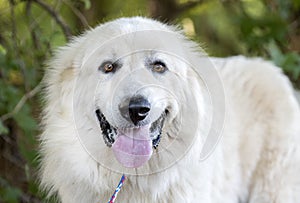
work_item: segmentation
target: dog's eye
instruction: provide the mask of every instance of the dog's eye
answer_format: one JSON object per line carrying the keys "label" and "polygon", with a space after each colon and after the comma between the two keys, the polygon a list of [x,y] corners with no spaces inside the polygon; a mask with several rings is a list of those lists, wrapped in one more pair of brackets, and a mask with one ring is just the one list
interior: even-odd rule
{"label": "dog's eye", "polygon": [[117,68],[117,64],[110,62],[105,62],[103,63],[102,63],[98,69],[105,73],[115,72],[116,68]]}
{"label": "dog's eye", "polygon": [[155,61],[152,65],[152,71],[155,72],[160,73],[164,73],[167,69],[166,65],[164,65],[166,64],[160,61]]}

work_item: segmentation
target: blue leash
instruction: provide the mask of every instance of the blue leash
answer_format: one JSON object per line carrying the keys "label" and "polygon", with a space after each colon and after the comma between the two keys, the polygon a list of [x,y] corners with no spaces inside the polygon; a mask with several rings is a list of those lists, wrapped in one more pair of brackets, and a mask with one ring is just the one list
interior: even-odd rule
{"label": "blue leash", "polygon": [[120,191],[126,178],[127,177],[123,174],[119,183],[115,191],[112,196],[108,202],[109,203],[114,203],[119,191]]}

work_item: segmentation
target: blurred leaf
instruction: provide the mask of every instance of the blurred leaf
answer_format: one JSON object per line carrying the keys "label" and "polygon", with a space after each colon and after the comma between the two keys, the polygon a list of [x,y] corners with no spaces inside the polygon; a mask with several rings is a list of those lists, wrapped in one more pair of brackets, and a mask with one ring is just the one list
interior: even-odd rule
{"label": "blurred leaf", "polygon": [[81,0],[84,4],[84,8],[85,10],[89,10],[91,6],[91,4],[90,0]]}
{"label": "blurred leaf", "polygon": [[0,55],[6,55],[7,52],[5,48],[0,44]]}
{"label": "blurred leaf", "polygon": [[33,118],[31,110],[31,106],[27,103],[25,103],[23,107],[19,112],[19,113],[14,115],[14,118],[20,128],[24,132],[25,138],[24,136],[20,138],[20,143],[19,145],[20,151],[22,155],[25,159],[31,163],[35,158],[36,156],[36,152],[33,146],[37,143],[36,142],[35,135],[37,134],[37,130],[38,126],[36,120]]}
{"label": "blurred leaf", "polygon": [[0,177],[0,200],[1,202],[10,203],[18,203],[21,195],[22,194],[21,190],[8,184],[8,182],[4,179]]}
{"label": "blurred leaf", "polygon": [[3,123],[0,119],[0,135],[4,135],[8,134],[9,130]]}
{"label": "blurred leaf", "polygon": [[285,36],[287,32],[287,24],[281,19],[277,16],[271,14],[268,16],[263,17],[265,18],[259,19],[253,19],[246,16],[240,18],[239,21],[239,25],[241,29],[241,37],[248,45],[250,49],[250,51],[253,50],[261,50],[261,48],[264,44],[268,44],[271,40],[282,41],[284,41]]}
{"label": "blurred leaf", "polygon": [[14,118],[19,126],[26,132],[32,132],[32,131],[37,129],[37,124],[35,120],[33,118],[31,114],[31,110],[29,105],[26,103],[20,111],[19,113],[14,115]]}
{"label": "blurred leaf", "polygon": [[300,0],[292,0],[293,4],[293,6],[297,9],[299,9],[300,7]]}
{"label": "blurred leaf", "polygon": [[300,56],[299,54],[294,52],[290,52],[285,54],[281,51],[274,41],[272,41],[268,46],[268,48],[271,58],[277,66],[282,67],[282,68],[284,71],[292,76],[292,79],[296,80],[299,78],[300,74]]}
{"label": "blurred leaf", "polygon": [[22,193],[20,189],[12,187],[6,187],[5,189],[4,187],[3,194],[2,198],[4,202],[11,203],[18,203],[19,201],[19,199]]}
{"label": "blurred leaf", "polygon": [[9,73],[9,82],[13,84],[14,85],[22,85],[24,81],[23,82],[23,77],[21,73],[20,72],[20,71],[15,70],[11,70]]}
{"label": "blurred leaf", "polygon": [[274,41],[272,40],[268,45],[268,47],[267,48],[271,57],[271,60],[274,61],[275,64],[279,66],[283,64],[284,60],[284,56],[283,56],[281,51]]}

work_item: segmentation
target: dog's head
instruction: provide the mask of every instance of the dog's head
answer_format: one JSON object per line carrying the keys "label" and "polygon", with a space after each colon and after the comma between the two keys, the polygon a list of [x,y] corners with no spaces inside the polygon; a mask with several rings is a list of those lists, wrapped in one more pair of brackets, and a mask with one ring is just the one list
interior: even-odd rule
{"label": "dog's head", "polygon": [[[74,119],[79,139],[88,152],[98,161],[107,167],[115,166],[129,168],[139,168],[148,164],[148,168],[164,168],[177,161],[187,150],[195,140],[195,136],[200,130],[200,125],[204,126],[209,122],[208,105],[204,109],[205,90],[201,76],[195,69],[200,64],[207,67],[206,57],[196,50],[196,45],[188,40],[174,28],[149,19],[137,18],[125,18],[108,23],[88,32],[75,40],[57,55],[56,63],[68,67],[58,71],[52,71],[52,76],[59,74],[62,98],[59,106],[67,108]],[[68,108],[71,103],[72,109]],[[119,163],[115,162],[114,156]]]}
{"label": "dog's head", "polygon": [[115,53],[113,54],[121,58],[115,58],[104,60],[99,66],[98,75],[103,78],[98,81],[95,96],[96,114],[99,122],[105,143],[107,146],[112,148],[116,157],[120,163],[127,167],[138,167],[142,165],[149,159],[152,154],[152,149],[158,147],[163,133],[165,124],[178,117],[180,95],[182,95],[182,87],[180,87],[180,77],[174,74],[174,65],[181,62],[175,60],[158,50],[149,49],[147,48],[132,52],[128,48],[128,55],[120,55],[117,50],[110,50]]}

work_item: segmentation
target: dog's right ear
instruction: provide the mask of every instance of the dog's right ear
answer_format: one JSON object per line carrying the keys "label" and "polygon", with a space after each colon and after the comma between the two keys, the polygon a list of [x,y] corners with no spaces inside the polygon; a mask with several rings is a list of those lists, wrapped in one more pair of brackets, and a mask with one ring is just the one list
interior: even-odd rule
{"label": "dog's right ear", "polygon": [[[78,50],[82,50],[82,42],[80,42],[79,38],[75,38],[65,46],[60,48],[59,49],[55,51],[54,55],[49,61],[47,65],[48,66],[46,70],[45,79],[47,85],[54,85],[61,84],[67,82],[69,82],[76,77],[76,72],[77,74],[80,64],[79,65],[77,61],[81,61],[82,57],[81,54],[83,53],[78,51]],[[52,84],[49,83],[51,82]]]}
{"label": "dog's right ear", "polygon": [[80,64],[76,64],[76,59],[79,60],[81,59],[79,55],[78,49],[81,47],[81,43],[75,41],[68,44],[68,45],[57,50],[52,58],[48,62],[47,66],[45,70],[44,81],[44,85],[45,89],[44,93],[45,97],[49,102],[56,103],[61,106],[65,102],[67,98],[71,97],[76,79],[77,76],[80,70]]}
{"label": "dog's right ear", "polygon": [[59,75],[59,81],[57,81],[61,84],[65,82],[68,82],[74,79],[76,76],[75,72],[76,72],[75,68],[71,66],[72,67],[68,67],[64,69],[63,70]]}

